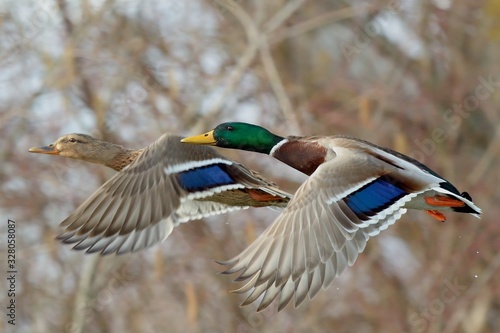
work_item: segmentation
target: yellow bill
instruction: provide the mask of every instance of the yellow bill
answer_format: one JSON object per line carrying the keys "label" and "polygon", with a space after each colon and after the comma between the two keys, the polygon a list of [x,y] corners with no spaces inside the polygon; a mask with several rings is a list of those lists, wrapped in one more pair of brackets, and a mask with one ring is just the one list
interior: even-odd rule
{"label": "yellow bill", "polygon": [[199,135],[188,137],[181,140],[181,142],[186,143],[196,144],[209,145],[216,145],[216,140],[214,139],[213,130],[206,133]]}

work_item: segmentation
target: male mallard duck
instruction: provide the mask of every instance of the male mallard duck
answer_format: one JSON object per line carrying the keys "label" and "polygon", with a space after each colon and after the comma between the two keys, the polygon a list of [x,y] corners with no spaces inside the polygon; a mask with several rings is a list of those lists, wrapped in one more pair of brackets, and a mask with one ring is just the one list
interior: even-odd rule
{"label": "male mallard duck", "polygon": [[321,287],[326,288],[348,265],[352,265],[370,237],[375,236],[399,219],[409,209],[422,209],[441,222],[446,218],[440,211],[451,211],[470,214],[478,218],[481,211],[466,192],[460,193],[452,184],[418,161],[392,150],[380,147],[366,141],[344,136],[280,137],[261,127],[244,123],[223,123],[208,133],[183,139],[182,142],[253,151],[270,155],[310,176],[299,188],[290,203],[272,225],[239,255],[223,264],[231,266],[225,273],[241,272],[237,280],[250,280],[236,292],[251,292],[243,305],[250,304],[263,294],[257,311],[265,308],[279,295],[279,310],[283,309],[295,294],[295,307],[301,304],[307,294],[313,298]]}
{"label": "male mallard duck", "polygon": [[249,169],[218,154],[213,148],[180,144],[181,136],[164,135],[145,149],[133,150],[83,134],[70,134],[61,137],[48,146],[30,148],[29,152],[57,155],[105,165],[119,172],[104,184],[66,219],[60,224],[65,230],[57,237],[65,243],[75,244],[74,249],[105,254],[116,253],[120,254],[142,249],[164,240],[179,223],[249,207],[276,206],[285,207],[291,196]]}

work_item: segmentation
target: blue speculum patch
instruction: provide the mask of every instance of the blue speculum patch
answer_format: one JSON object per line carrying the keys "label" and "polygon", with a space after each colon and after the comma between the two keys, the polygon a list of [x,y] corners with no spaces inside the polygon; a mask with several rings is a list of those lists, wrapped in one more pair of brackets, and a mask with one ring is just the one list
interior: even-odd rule
{"label": "blue speculum patch", "polygon": [[398,184],[396,182],[392,182],[389,178],[382,177],[364,186],[355,192],[343,199],[349,207],[359,218],[364,219],[367,217],[372,216],[386,208],[408,193],[396,185]]}
{"label": "blue speculum patch", "polygon": [[234,184],[235,182],[228,174],[225,170],[226,166],[225,164],[213,164],[181,172],[177,176],[181,187],[189,192],[201,191],[220,186]]}

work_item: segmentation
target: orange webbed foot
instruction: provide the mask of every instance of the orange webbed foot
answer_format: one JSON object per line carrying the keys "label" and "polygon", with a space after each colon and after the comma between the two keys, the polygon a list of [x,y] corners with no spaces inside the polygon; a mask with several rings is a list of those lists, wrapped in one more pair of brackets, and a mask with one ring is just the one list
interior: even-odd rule
{"label": "orange webbed foot", "polygon": [[427,204],[432,205],[430,206],[445,207],[464,207],[465,203],[462,201],[458,199],[452,198],[447,196],[443,196],[435,195],[437,196],[430,197],[426,197],[424,198]]}
{"label": "orange webbed foot", "polygon": [[446,220],[446,219],[445,215],[440,212],[436,210],[426,210],[425,212],[436,219],[441,222],[445,222]]}

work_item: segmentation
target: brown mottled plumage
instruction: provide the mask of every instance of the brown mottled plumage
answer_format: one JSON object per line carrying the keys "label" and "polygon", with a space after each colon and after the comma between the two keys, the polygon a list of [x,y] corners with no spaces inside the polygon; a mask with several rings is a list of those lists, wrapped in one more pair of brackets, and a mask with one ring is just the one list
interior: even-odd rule
{"label": "brown mottled plumage", "polygon": [[291,196],[242,165],[231,161],[218,153],[212,148],[180,144],[181,136],[164,135],[148,147],[136,150],[129,149],[83,134],[70,134],[61,137],[49,146],[30,148],[29,152],[57,155],[105,165],[119,172],[103,185],[67,218],[61,224],[64,230],[58,238],[64,242],[75,244],[75,249],[106,254],[115,252],[119,254],[146,248],[165,239],[179,223],[252,206],[258,207],[269,206],[285,207]]}

